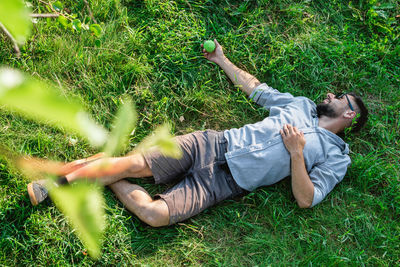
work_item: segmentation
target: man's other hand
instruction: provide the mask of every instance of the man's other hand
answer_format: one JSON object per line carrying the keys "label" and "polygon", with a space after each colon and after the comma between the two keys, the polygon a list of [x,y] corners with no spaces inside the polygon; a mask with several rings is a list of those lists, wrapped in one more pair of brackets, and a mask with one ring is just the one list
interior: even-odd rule
{"label": "man's other hand", "polygon": [[201,45],[202,51],[205,58],[219,65],[224,59],[225,57],[222,46],[220,45],[216,39],[214,39],[214,42],[216,46],[215,50],[211,53],[208,53],[204,48],[202,43]]}
{"label": "man's other hand", "polygon": [[297,153],[301,153],[302,154],[306,141],[304,137],[304,133],[300,131],[295,127],[289,124],[283,125],[283,129],[279,130],[286,148],[289,152],[291,154]]}

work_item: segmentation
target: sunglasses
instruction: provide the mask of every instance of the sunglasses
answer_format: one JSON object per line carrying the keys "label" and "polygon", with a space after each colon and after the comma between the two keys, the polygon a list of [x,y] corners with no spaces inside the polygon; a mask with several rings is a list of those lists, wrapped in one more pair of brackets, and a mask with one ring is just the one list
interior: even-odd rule
{"label": "sunglasses", "polygon": [[344,98],[342,97],[345,96],[348,102],[348,104],[351,110],[354,111],[354,109],[346,93],[340,93],[336,94],[335,98],[340,99]]}

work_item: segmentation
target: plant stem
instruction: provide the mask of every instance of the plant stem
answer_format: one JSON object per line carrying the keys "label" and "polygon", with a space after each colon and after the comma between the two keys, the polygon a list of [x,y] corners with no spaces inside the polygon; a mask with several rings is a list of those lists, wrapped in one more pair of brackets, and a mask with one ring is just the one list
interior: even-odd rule
{"label": "plant stem", "polygon": [[12,41],[14,49],[15,52],[17,57],[20,58],[21,55],[19,47],[17,42],[11,34],[1,22],[0,23],[0,27],[9,38]]}
{"label": "plant stem", "polygon": [[90,16],[94,22],[95,23],[97,24],[97,22],[93,15],[93,14],[90,8],[89,4],[87,0],[83,0],[85,4],[87,9]]}
{"label": "plant stem", "polygon": [[30,14],[30,17],[35,18],[56,18],[60,16],[60,14]]}

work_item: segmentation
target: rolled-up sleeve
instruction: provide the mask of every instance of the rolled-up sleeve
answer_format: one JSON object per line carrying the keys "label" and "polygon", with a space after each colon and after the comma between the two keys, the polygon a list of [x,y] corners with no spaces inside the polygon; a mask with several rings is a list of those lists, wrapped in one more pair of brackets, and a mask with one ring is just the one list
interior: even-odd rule
{"label": "rolled-up sleeve", "polygon": [[249,97],[251,99],[256,103],[268,110],[272,107],[277,106],[285,106],[293,101],[294,99],[293,95],[289,93],[282,93],[264,83],[263,83],[258,86],[257,86]]}
{"label": "rolled-up sleeve", "polygon": [[341,157],[328,158],[328,160],[321,164],[314,167],[309,174],[311,180],[314,186],[314,194],[312,203],[311,208],[321,202],[332,189],[342,180],[346,173],[347,169],[351,162],[348,155],[341,155]]}

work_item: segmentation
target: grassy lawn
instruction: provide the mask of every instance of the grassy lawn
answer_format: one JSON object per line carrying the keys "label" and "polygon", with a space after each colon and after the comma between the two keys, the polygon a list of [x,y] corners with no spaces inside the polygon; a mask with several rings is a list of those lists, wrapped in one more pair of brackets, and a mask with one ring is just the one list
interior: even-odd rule
{"label": "grassy lawn", "polygon": [[[26,192],[27,180],[4,159],[0,160],[0,265],[147,265],[154,266],[187,265],[259,266],[272,265],[307,265],[311,266],[352,265],[389,266],[400,265],[400,162],[400,4],[397,0],[345,1],[253,0],[249,1],[187,0],[170,1],[162,0],[90,0],[93,14],[104,30],[98,47],[89,32],[75,33],[61,27],[55,19],[41,19],[36,23],[31,38],[21,50],[22,58],[16,59],[10,41],[0,33],[0,64],[17,68],[59,87],[65,95],[79,96],[97,121],[109,128],[122,96],[130,96],[135,103],[139,116],[137,127],[130,140],[131,147],[135,146],[158,125],[168,121],[176,135],[207,129],[223,130],[256,122],[268,116],[268,112],[249,102],[243,93],[235,88],[219,67],[203,58],[199,48],[203,40],[217,38],[231,61],[280,91],[305,96],[319,103],[327,92],[355,91],[364,98],[370,111],[370,118],[363,132],[345,137],[350,146],[352,163],[343,181],[315,208],[304,210],[298,208],[291,191],[290,177],[274,186],[261,188],[241,199],[226,201],[183,223],[158,229],[151,228],[125,210],[109,190],[105,188],[107,223],[102,256],[97,262],[87,256],[84,247],[68,225],[64,216],[50,203],[32,207]],[[77,137],[0,110],[0,144],[20,153],[63,161],[69,161],[97,153],[87,142]],[[64,6],[82,20],[89,14],[82,1],[63,0]],[[134,180],[152,193],[163,191],[166,187],[139,180]],[[41,1],[31,0],[35,12],[48,12]]]}

